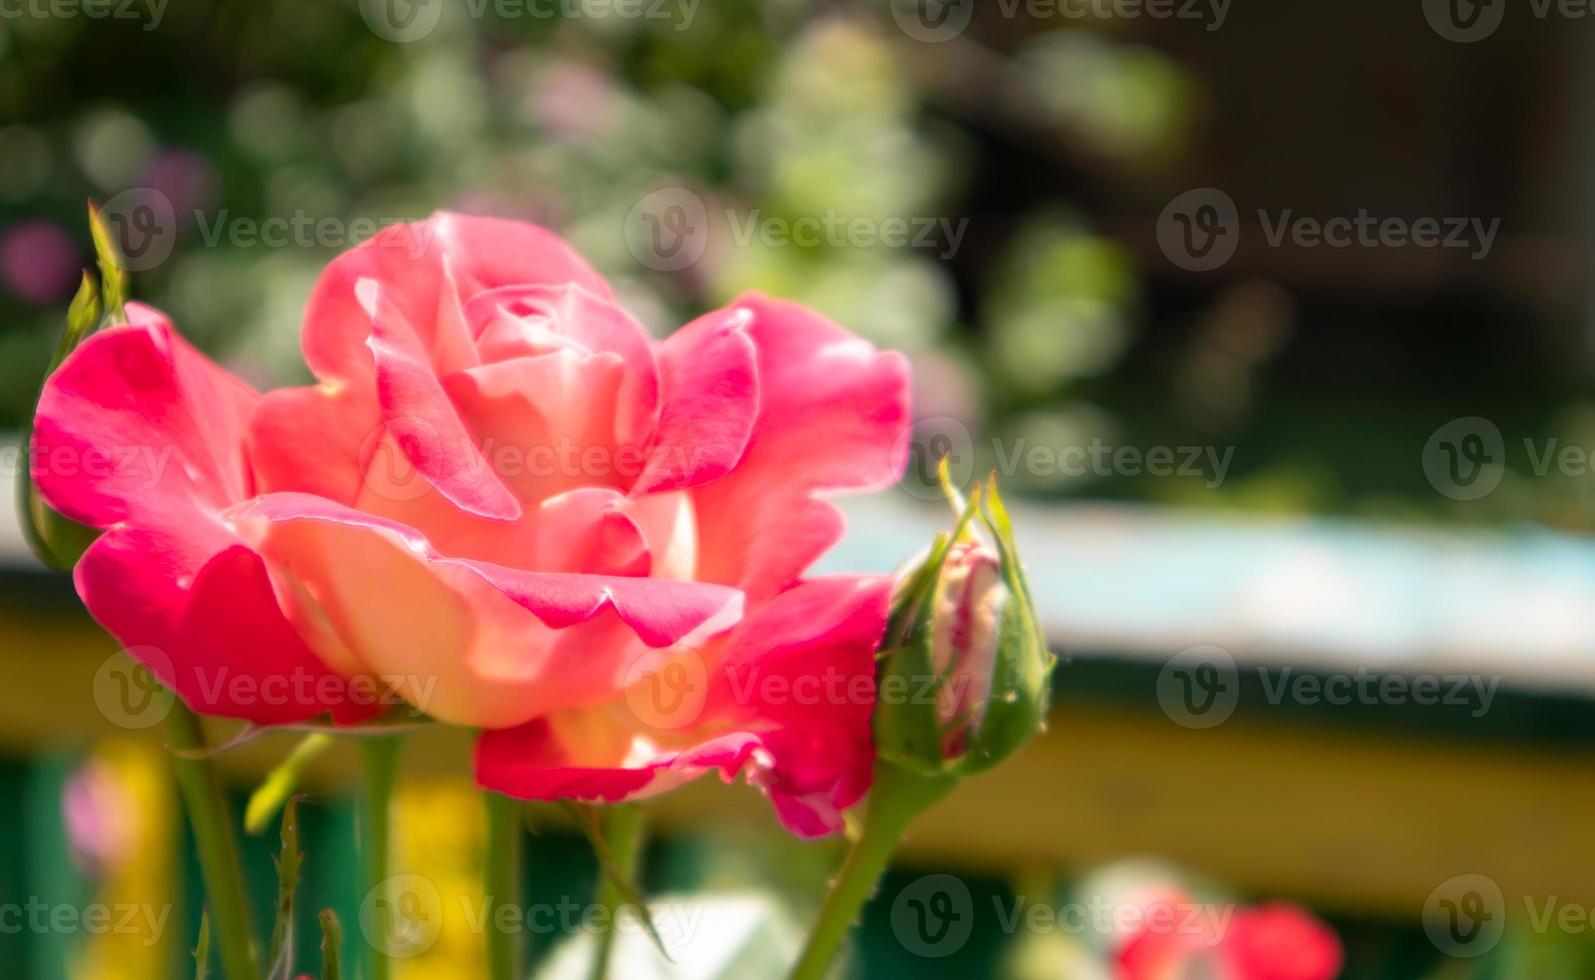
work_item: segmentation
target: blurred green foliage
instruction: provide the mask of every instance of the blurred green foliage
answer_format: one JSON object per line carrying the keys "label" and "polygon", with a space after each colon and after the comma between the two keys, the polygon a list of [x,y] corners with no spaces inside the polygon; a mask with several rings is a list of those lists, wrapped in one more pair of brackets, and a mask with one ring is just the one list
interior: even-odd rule
{"label": "blurred green foliage", "polygon": [[[1015,472],[1012,484],[1031,495],[1127,498],[1191,506],[1588,526],[1590,481],[1533,478],[1520,458],[1492,497],[1458,508],[1424,482],[1420,452],[1433,427],[1473,406],[1394,396],[1401,386],[1362,384],[1353,347],[1319,330],[1301,353],[1304,298],[1285,283],[1243,274],[1206,279],[1195,294],[1146,243],[1161,205],[1193,181],[1211,93],[1148,25],[1012,18],[945,44],[923,44],[897,27],[887,0],[845,5],[799,0],[654,3],[638,8],[661,16],[595,16],[596,5],[449,3],[424,39],[396,44],[369,25],[382,0],[273,0],[257,4],[165,4],[156,23],[145,0],[142,19],[23,16],[0,19],[0,428],[22,420],[80,265],[90,261],[82,202],[153,187],[172,201],[176,242],[168,259],[136,273],[135,295],[170,312],[187,336],[262,386],[304,379],[296,342],[302,304],[319,269],[369,227],[448,208],[521,217],[559,229],[611,279],[633,312],[660,333],[750,288],[794,298],[917,360],[917,416],[955,419],[971,433],[974,472],[997,463],[992,444],[1240,447],[1222,484],[1116,473]],[[657,272],[638,260],[623,230],[651,191],[685,186],[704,203],[711,224],[704,257],[684,268]],[[1592,441],[1589,404],[1554,405],[1491,407],[1508,432]],[[760,233],[808,219],[875,230],[905,222],[916,238],[905,243],[841,232],[806,241]]]}
{"label": "blurred green foliage", "polygon": [[[81,201],[153,186],[172,200],[178,239],[170,258],[136,275],[138,296],[170,312],[185,333],[262,384],[302,377],[295,346],[301,305],[319,268],[354,237],[345,222],[362,215],[385,223],[448,208],[515,215],[559,228],[611,278],[637,314],[660,332],[749,288],[801,299],[876,341],[921,355],[933,384],[921,394],[922,414],[952,415],[979,429],[986,415],[1054,401],[1080,380],[1109,372],[1126,347],[1140,303],[1135,264],[1057,198],[1057,206],[995,236],[967,234],[977,173],[994,153],[980,133],[917,82],[910,63],[923,48],[897,30],[882,6],[846,11],[803,0],[666,7],[674,19],[482,17],[452,7],[423,42],[393,44],[369,30],[354,5],[283,1],[221,10],[171,5],[154,31],[137,22],[36,19],[0,21],[0,230],[43,220],[66,235],[75,256],[23,256],[0,269],[15,288],[0,290],[0,422],[20,419],[64,299],[53,280],[85,259]],[[1170,150],[1186,98],[1181,72],[1164,57],[1082,30],[1025,44],[1000,73],[1054,127],[1127,165]],[[687,185],[706,201],[715,224],[706,256],[684,271],[652,273],[628,253],[622,227],[636,202],[661,185]],[[751,233],[748,229],[790,228],[806,216],[853,222],[905,221],[923,241],[891,244],[835,233],[812,244]],[[278,248],[256,240],[248,221],[294,224]]]}

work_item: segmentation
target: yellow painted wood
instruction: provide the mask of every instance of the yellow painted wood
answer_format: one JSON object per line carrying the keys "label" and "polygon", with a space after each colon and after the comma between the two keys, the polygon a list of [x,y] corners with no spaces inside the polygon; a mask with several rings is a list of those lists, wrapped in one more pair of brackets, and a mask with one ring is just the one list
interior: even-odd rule
{"label": "yellow painted wood", "polygon": [[105,805],[116,808],[102,831],[116,841],[105,865],[98,868],[94,905],[110,911],[112,917],[97,929],[84,929],[67,969],[72,980],[162,980],[172,975],[174,964],[185,963],[183,914],[172,869],[176,866],[178,803],[160,748],[145,740],[112,737],[96,745],[78,778],[91,780]]}
{"label": "yellow painted wood", "polygon": [[1022,865],[1028,855],[1046,856],[1072,871],[1124,856],[1158,855],[1220,876],[1225,882],[1264,894],[1295,895],[1329,908],[1351,908],[1416,918],[1431,890],[1458,873],[1482,873],[1498,881],[1513,909],[1525,894],[1588,906],[1595,901],[1595,849],[1589,846],[1590,817],[1595,814],[1595,753],[1477,745],[1302,728],[1231,723],[1204,732],[1182,729],[1161,717],[1104,710],[1077,710],[1054,720],[1051,731],[1009,764],[966,784],[922,822],[903,852],[909,857],[954,858],[985,866]]}

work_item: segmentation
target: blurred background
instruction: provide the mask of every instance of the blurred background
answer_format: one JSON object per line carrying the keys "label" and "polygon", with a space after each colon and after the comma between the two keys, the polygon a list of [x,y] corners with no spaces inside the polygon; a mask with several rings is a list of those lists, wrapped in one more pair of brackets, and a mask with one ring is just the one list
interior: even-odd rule
{"label": "blurred background", "polygon": [[[385,225],[445,208],[520,217],[560,230],[612,281],[631,310],[659,334],[750,289],[798,299],[916,362],[916,433],[903,488],[850,506],[853,532],[825,567],[887,571],[945,524],[929,462],[945,454],[963,482],[995,468],[1012,494],[1037,600],[1063,663],[1050,731],[1010,765],[971,782],[925,819],[869,910],[848,968],[861,976],[1112,978],[1125,930],[1074,910],[1131,906],[1149,893],[1306,907],[1339,935],[1347,978],[1595,977],[1595,738],[1595,546],[1595,407],[1590,234],[1595,222],[1595,19],[1588,10],[1460,0],[1353,5],[1213,0],[857,0],[284,0],[218,5],[141,0],[8,0],[0,4],[0,431],[24,424],[80,268],[92,262],[83,201],[103,201],[142,299],[169,312],[188,338],[260,386],[303,382],[298,323],[311,282],[329,258]],[[127,662],[81,613],[67,581],[35,567],[6,517],[0,639],[0,905],[64,910],[74,926],[0,914],[0,974],[31,979],[188,975],[201,889],[153,719],[126,698]],[[789,947],[841,851],[785,838],[754,791],[704,783],[662,800],[643,875],[651,894],[715,895],[715,934],[738,963]],[[421,739],[399,803],[400,867],[465,894],[477,886],[479,809],[462,740]],[[310,768],[305,916],[331,904],[359,943],[350,757],[338,749]],[[541,814],[525,868],[534,901],[590,901],[593,859],[560,812]],[[452,907],[398,969],[403,977],[481,976],[480,945]],[[222,758],[240,799],[293,741],[273,736]],[[266,911],[272,834],[246,841]],[[84,908],[126,909],[129,928],[93,928]],[[581,926],[561,920],[532,939],[543,954]],[[944,930],[913,910],[942,909]]]}

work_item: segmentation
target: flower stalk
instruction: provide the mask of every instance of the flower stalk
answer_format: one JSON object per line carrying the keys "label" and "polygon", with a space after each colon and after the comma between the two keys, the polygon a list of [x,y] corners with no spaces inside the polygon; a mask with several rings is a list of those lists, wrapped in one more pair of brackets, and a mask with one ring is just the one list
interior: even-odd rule
{"label": "flower stalk", "polygon": [[522,980],[524,951],[519,931],[502,929],[497,925],[501,918],[493,912],[506,906],[517,910],[522,907],[521,846],[522,842],[521,803],[516,799],[488,791],[484,794],[487,822],[484,893],[488,911],[486,937],[490,980]]}
{"label": "flower stalk", "polygon": [[[392,796],[397,774],[398,759],[403,736],[392,735],[360,738],[363,792],[358,816],[362,854],[362,878],[366,896],[388,887],[391,834],[390,824]],[[387,951],[368,943],[365,953],[363,973],[364,980],[389,980],[390,966]]]}
{"label": "flower stalk", "polygon": [[[602,847],[600,851],[600,882],[596,899],[598,906],[606,912],[607,927],[598,933],[589,980],[606,980],[612,960],[614,941],[618,928],[618,918],[623,908],[636,895],[631,886],[636,876],[644,840],[644,810],[638,805],[618,805],[604,808]],[[638,909],[638,915],[647,916],[647,909]]]}
{"label": "flower stalk", "polygon": [[811,930],[800,959],[790,975],[791,980],[822,980],[868,900],[872,897],[898,843],[913,821],[924,811],[947,795],[958,781],[956,776],[913,773],[884,760],[878,761],[861,835],[851,848]]}
{"label": "flower stalk", "polygon": [[208,919],[226,980],[258,980],[247,900],[231,816],[215,772],[205,753],[207,742],[199,717],[175,697],[166,723],[176,776],[194,835],[207,897]]}

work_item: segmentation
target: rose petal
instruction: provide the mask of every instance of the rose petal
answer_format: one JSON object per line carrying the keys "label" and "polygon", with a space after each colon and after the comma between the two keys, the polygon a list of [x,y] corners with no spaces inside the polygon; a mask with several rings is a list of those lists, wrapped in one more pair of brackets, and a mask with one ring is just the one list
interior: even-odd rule
{"label": "rose petal", "polygon": [[218,510],[245,496],[250,485],[241,447],[241,434],[259,396],[245,384],[214,364],[176,335],[163,315],[138,304],[128,304],[130,323],[94,334],[78,347],[46,382],[38,407],[32,444],[32,474],[45,500],[68,517],[99,528],[143,516],[186,514],[196,509]]}
{"label": "rose petal", "polygon": [[219,515],[250,491],[242,450],[244,427],[258,396],[182,340],[158,312],[129,303],[129,325],[110,328],[87,339],[47,381],[36,420],[34,474],[47,501],[71,517],[108,530],[87,551],[74,571],[77,589],[91,615],[128,648],[157,648],[161,656],[145,662],[195,710],[268,724],[304,720],[331,710],[340,722],[368,715],[375,706],[353,704],[346,684],[308,650],[282,616],[258,558],[239,543]]}
{"label": "rose petal", "polygon": [[246,448],[258,493],[289,491],[313,493],[346,504],[354,504],[366,482],[366,465],[375,441],[380,435],[381,419],[376,399],[334,382],[309,386],[279,389],[265,394],[251,417]]}
{"label": "rose petal", "polygon": [[731,307],[749,317],[746,329],[757,349],[760,408],[755,430],[740,464],[723,478],[694,490],[700,531],[699,579],[736,585],[755,599],[770,595],[795,579],[842,535],[841,515],[819,497],[828,492],[885,488],[900,478],[905,461],[901,438],[909,421],[908,366],[901,354],[884,352],[801,306],[749,294]]}
{"label": "rose petal", "polygon": [[891,586],[887,579],[838,577],[797,584],[741,623],[724,639],[694,651],[675,650],[633,667],[626,697],[608,704],[556,713],[516,729],[484,732],[476,749],[477,780],[488,789],[527,799],[575,798],[611,802],[664,791],[716,767],[728,781],[743,771],[769,794],[783,823],[794,832],[808,837],[840,829],[842,811],[857,801],[868,787],[873,757],[869,723],[874,700],[874,653],[885,627]]}
{"label": "rose petal", "polygon": [[528,567],[540,570],[621,576],[647,576],[652,562],[648,542],[638,524],[627,512],[627,498],[609,488],[587,487],[567,492],[545,500],[539,507],[537,537]]}
{"label": "rose petal", "polygon": [[[524,285],[499,288],[472,296],[465,305],[465,314],[487,363],[538,357],[562,352],[581,360],[600,355],[613,355],[621,367],[610,422],[612,428],[603,444],[640,445],[654,425],[658,407],[660,378],[647,330],[613,301],[576,285],[552,286]],[[566,390],[563,394],[566,399],[581,397],[579,392]],[[545,405],[555,400],[549,395],[540,399]]]}
{"label": "rose petal", "polygon": [[551,710],[590,703],[614,690],[624,661],[642,644],[664,646],[722,630],[741,615],[741,595],[732,589],[695,583],[594,575],[522,571],[485,562],[441,557],[416,530],[307,495],[275,494],[247,502],[228,514],[230,522],[264,555],[286,612],[324,658],[355,657],[363,670],[393,682],[414,705],[447,721],[487,727],[514,725]]}
{"label": "rose petal", "polygon": [[[575,283],[602,299],[613,298],[607,283],[557,236],[543,228],[517,221],[440,212],[423,221],[394,225],[334,260],[320,276],[309,300],[301,341],[307,364],[318,378],[353,383],[369,378],[374,370],[365,342],[370,333],[370,320],[355,294],[357,282],[372,278],[388,288],[401,315],[424,331],[423,346],[430,352],[445,352],[453,346],[446,340],[439,345],[431,332],[435,323],[449,324],[449,305],[482,291],[506,285]],[[445,264],[453,281],[454,298],[446,298]],[[447,370],[461,369],[463,363],[440,364]]]}
{"label": "rose petal", "polygon": [[444,384],[483,443],[493,447],[493,458],[507,463],[505,476],[523,500],[536,500],[577,487],[595,485],[623,488],[632,485],[644,466],[643,442],[654,427],[659,391],[658,369],[645,330],[619,308],[577,287],[506,287],[471,298],[465,311],[488,363],[444,377]]}
{"label": "rose petal", "polygon": [[[375,697],[356,698],[345,679],[329,670],[282,616],[260,557],[238,543],[206,556],[186,531],[172,533],[117,527],[92,544],[73,572],[77,589],[94,618],[197,712],[269,725],[306,721],[328,713],[339,723],[355,723],[378,713],[383,707]],[[153,647],[159,658],[144,654]]]}
{"label": "rose petal", "polygon": [[568,350],[498,362],[450,375],[443,380],[455,404],[488,449],[491,465],[523,501],[537,501],[570,489],[586,486],[623,487],[640,468],[641,452],[622,453],[615,440],[615,426],[624,371],[620,361],[611,354],[583,355]]}
{"label": "rose petal", "polygon": [[355,288],[372,317],[371,335],[368,340],[376,368],[376,388],[384,425],[417,471],[444,496],[470,514],[507,521],[517,520],[521,513],[520,502],[489,465],[473,433],[463,421],[424,351],[417,330],[388,298],[386,287],[374,280],[364,280]]}
{"label": "rose petal", "polygon": [[685,488],[712,481],[731,471],[742,457],[752,433],[759,406],[759,384],[755,348],[745,329],[750,317],[735,309],[706,316],[680,329],[657,348],[664,395],[660,419],[649,448],[647,467],[630,490],[634,496]]}

